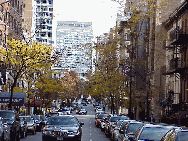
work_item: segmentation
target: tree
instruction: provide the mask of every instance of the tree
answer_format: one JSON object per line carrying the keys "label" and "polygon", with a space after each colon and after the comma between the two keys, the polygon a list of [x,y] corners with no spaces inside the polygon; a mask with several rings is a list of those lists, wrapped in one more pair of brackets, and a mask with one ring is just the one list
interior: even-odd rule
{"label": "tree", "polygon": [[42,72],[40,71],[37,72],[37,79],[35,80],[36,82],[35,89],[37,97],[38,95],[42,100],[44,105],[45,100],[47,104],[48,106],[49,104],[53,99],[57,99],[59,96],[59,95],[63,89],[62,88],[61,83],[57,78],[53,78],[52,75],[57,73],[49,69],[44,70],[46,71],[43,70]]}
{"label": "tree", "polygon": [[41,44],[33,43],[28,44],[24,42],[19,41],[14,39],[7,41],[7,47],[0,50],[2,56],[2,60],[6,63],[7,70],[9,71],[9,74],[12,78],[11,87],[11,95],[10,99],[9,108],[13,107],[12,106],[13,90],[17,83],[18,79],[19,79],[23,78],[27,71],[32,70],[34,71],[37,68],[41,68],[51,62],[51,53],[52,49],[50,46],[46,46]]}
{"label": "tree", "polygon": [[94,75],[91,75],[89,83],[86,88],[88,92],[89,93],[94,97],[101,99],[108,97],[109,102],[111,102],[111,113],[114,113],[114,103],[118,104],[120,97],[122,91],[125,91],[126,87],[125,88],[124,82],[126,78],[127,77],[123,75],[122,71],[122,67],[119,65],[120,61],[120,56],[121,48],[119,47],[120,43],[120,42],[119,38],[117,34],[118,28],[113,29],[109,34],[104,36],[103,39],[104,42],[98,43],[96,43],[97,60],[96,64],[95,73]]}
{"label": "tree", "polygon": [[65,98],[69,99],[71,98],[78,97],[80,90],[80,78],[79,80],[78,75],[76,72],[70,71],[72,72],[65,72],[65,76],[61,78],[60,79],[61,84],[62,88],[62,90],[60,94],[59,95],[60,98]]}

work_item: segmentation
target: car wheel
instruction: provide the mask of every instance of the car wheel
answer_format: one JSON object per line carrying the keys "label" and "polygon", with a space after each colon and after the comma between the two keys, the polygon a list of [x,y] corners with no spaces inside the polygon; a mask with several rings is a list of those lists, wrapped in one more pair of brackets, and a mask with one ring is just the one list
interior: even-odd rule
{"label": "car wheel", "polygon": [[25,137],[27,137],[28,133],[26,130]]}
{"label": "car wheel", "polygon": [[4,141],[4,131],[2,134],[1,141]]}
{"label": "car wheel", "polygon": [[81,137],[80,136],[77,140],[77,141],[81,141]]}
{"label": "car wheel", "polygon": [[36,134],[36,130],[33,130],[32,133],[34,136]]}
{"label": "car wheel", "polygon": [[16,135],[16,141],[20,141],[21,135],[19,130],[18,133]]}
{"label": "car wheel", "polygon": [[25,131],[21,132],[21,138],[25,138],[25,132],[23,132]]}

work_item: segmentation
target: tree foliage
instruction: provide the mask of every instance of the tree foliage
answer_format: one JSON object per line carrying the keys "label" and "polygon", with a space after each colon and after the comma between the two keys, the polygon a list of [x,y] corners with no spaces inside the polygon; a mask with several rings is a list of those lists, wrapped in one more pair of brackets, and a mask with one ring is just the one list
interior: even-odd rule
{"label": "tree foliage", "polygon": [[34,43],[28,44],[26,42],[22,42],[18,40],[13,39],[7,41],[7,47],[0,50],[2,58],[2,62],[3,60],[6,64],[6,66],[10,76],[11,76],[11,81],[9,82],[7,82],[11,84],[11,95],[9,107],[10,109],[12,105],[13,90],[17,83],[18,79],[19,79],[23,78],[27,71],[28,72],[29,70],[34,71],[35,71],[36,67],[37,69],[41,69],[50,63],[51,63],[51,53],[52,49],[50,46],[46,46],[41,44]]}

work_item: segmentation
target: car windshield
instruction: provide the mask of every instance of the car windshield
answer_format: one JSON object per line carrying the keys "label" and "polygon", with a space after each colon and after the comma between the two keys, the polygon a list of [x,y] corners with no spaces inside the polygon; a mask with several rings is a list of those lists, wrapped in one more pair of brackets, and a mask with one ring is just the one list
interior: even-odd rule
{"label": "car windshield", "polygon": [[47,123],[47,124],[52,125],[78,125],[78,120],[76,118],[72,117],[51,117]]}
{"label": "car windshield", "polygon": [[57,116],[59,114],[57,113],[50,113],[51,116]]}
{"label": "car windshield", "polygon": [[30,117],[25,117],[25,120],[28,122],[33,122],[33,119]]}
{"label": "car windshield", "polygon": [[129,133],[134,134],[135,134],[138,129],[144,125],[143,123],[130,123],[128,126],[125,134],[131,134]]}
{"label": "car windshield", "polygon": [[187,131],[185,132],[179,132],[176,137],[175,140],[176,141],[186,141],[188,138],[188,132]]}
{"label": "car windshield", "polygon": [[40,120],[40,117],[38,116],[33,116],[31,117],[35,120]]}
{"label": "car windshield", "polygon": [[125,117],[118,116],[116,117],[111,117],[110,122],[114,122],[118,120],[125,120],[129,118]]}
{"label": "car windshield", "polygon": [[98,119],[102,119],[103,117],[107,117],[107,115],[102,115],[102,114],[98,116]]}
{"label": "car windshield", "polygon": [[1,117],[6,120],[14,120],[15,119],[15,115],[14,112],[10,112],[0,111],[0,117]]}
{"label": "car windshield", "polygon": [[143,128],[143,129],[139,137],[139,140],[145,140],[160,141],[162,137],[162,135],[163,137],[165,133],[170,130],[169,128],[165,127],[147,127]]}
{"label": "car windshield", "polygon": [[47,121],[47,118],[44,116],[43,115],[42,120]]}

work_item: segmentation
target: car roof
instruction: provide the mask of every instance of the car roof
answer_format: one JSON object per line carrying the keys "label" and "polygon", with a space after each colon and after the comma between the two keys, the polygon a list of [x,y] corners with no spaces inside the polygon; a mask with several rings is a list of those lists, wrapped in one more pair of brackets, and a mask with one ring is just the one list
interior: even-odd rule
{"label": "car roof", "polygon": [[0,110],[0,112],[14,112],[16,111],[10,110]]}
{"label": "car roof", "polygon": [[21,117],[32,117],[30,116],[18,116]]}
{"label": "car roof", "polygon": [[147,124],[145,122],[133,120],[130,120],[129,123],[144,123]]}
{"label": "car roof", "polygon": [[[73,117],[75,116],[69,115],[62,115],[61,117]],[[52,118],[56,117],[60,117],[61,116],[53,116]]]}
{"label": "car roof", "polygon": [[152,127],[150,128],[157,127],[162,127],[172,129],[172,128],[177,129],[181,129],[181,127],[174,126],[168,125],[162,125],[156,124],[148,123],[144,125],[143,128],[148,127]]}

